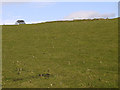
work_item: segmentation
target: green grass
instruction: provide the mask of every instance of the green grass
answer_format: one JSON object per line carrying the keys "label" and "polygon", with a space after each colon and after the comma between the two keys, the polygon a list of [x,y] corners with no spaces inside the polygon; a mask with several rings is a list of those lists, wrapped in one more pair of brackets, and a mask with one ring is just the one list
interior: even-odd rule
{"label": "green grass", "polygon": [[[118,19],[112,19],[110,20],[97,20],[89,21],[91,20],[77,21],[56,22],[42,23],[44,24],[22,25],[3,25],[3,29],[2,33],[3,37],[2,41],[3,49],[2,53],[3,57],[2,61],[3,65],[2,80],[3,88],[95,88],[118,88]],[[38,75],[44,73],[50,73],[50,78],[42,77]],[[20,68],[22,70],[17,70]]]}

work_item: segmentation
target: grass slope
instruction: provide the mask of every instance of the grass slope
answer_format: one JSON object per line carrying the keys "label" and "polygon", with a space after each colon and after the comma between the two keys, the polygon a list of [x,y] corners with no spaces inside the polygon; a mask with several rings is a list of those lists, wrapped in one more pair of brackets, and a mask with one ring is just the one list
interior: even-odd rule
{"label": "grass slope", "polygon": [[[118,23],[117,19],[112,19],[110,20],[97,20],[89,21],[91,20],[78,21],[58,22],[54,22],[42,24],[24,25],[18,25],[10,26],[4,25],[2,33],[3,37],[3,61],[2,59],[3,67],[3,78],[2,76],[3,84],[3,88],[79,88],[106,87],[118,87],[118,31]],[[39,76],[39,74],[43,74],[48,72],[50,75],[49,77]]]}

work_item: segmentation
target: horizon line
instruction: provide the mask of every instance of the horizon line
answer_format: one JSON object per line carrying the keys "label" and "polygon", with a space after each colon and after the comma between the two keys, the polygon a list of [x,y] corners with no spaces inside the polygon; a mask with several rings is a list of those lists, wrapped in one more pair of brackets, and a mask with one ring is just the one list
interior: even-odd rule
{"label": "horizon line", "polygon": [[[45,23],[54,22],[58,22],[71,21],[82,21],[87,20],[85,21],[90,20],[106,20],[110,19],[108,20],[115,19],[119,19],[120,17],[115,17],[113,18],[91,18],[79,19],[70,19],[66,20],[68,19],[64,20],[57,20],[51,21],[53,20],[49,21],[44,21],[34,23],[36,22],[29,23],[25,23],[28,24],[36,24]],[[13,24],[2,24],[3,25],[17,25],[15,23]],[[19,24],[22,25],[26,25],[24,24]],[[23,19],[22,18],[22,20],[23,20]],[[0,25],[1,25],[1,24],[0,24]]]}

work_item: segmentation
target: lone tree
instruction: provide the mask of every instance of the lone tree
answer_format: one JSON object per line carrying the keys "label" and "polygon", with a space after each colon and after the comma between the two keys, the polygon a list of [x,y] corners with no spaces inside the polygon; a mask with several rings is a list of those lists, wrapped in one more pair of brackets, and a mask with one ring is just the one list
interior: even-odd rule
{"label": "lone tree", "polygon": [[21,24],[25,24],[25,21],[23,20],[17,20],[15,24],[17,25]]}

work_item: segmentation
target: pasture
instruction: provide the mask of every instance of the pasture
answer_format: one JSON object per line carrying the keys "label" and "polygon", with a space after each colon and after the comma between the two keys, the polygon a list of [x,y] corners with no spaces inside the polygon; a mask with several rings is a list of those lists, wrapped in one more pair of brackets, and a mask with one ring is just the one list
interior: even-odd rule
{"label": "pasture", "polygon": [[3,25],[2,34],[2,82],[3,88],[117,88],[118,86],[118,19],[109,19],[107,20],[85,20],[81,21],[81,20],[72,21],[50,22],[46,23],[19,25]]}

